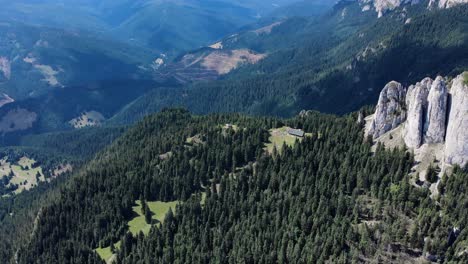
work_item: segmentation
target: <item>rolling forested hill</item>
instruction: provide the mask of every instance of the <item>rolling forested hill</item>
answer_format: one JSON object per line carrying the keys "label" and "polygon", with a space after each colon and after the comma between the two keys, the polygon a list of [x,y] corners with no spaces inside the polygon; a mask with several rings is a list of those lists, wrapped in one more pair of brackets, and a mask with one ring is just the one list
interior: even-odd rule
{"label": "rolling forested hill", "polygon": [[254,22],[260,17],[268,14],[277,7],[284,6],[297,0],[283,0],[275,1],[274,6],[271,1],[255,0],[246,1],[242,0],[228,0],[159,0],[155,1],[145,0],[36,0],[21,0],[13,1],[1,0],[0,4],[4,7],[0,12],[1,17],[7,20],[20,21],[29,24],[59,28],[78,29],[99,32],[105,35],[153,49],[158,52],[173,56],[182,51],[193,49],[234,32],[246,24]]}
{"label": "rolling forested hill", "polygon": [[[240,115],[193,116],[184,110],[166,110],[161,113],[144,119],[72,177],[69,184],[56,186],[50,194],[42,197],[42,204],[24,208],[16,204],[8,208],[2,218],[2,236],[6,242],[1,244],[0,256],[3,262],[11,261],[15,257],[19,263],[102,263],[110,257],[117,263],[168,263],[207,262],[228,263],[273,263],[296,262],[314,263],[384,262],[390,261],[415,262],[428,256],[445,261],[466,261],[466,233],[464,229],[467,219],[462,205],[466,202],[466,171],[456,168],[451,178],[444,177],[439,187],[441,195],[433,200],[428,190],[411,185],[408,174],[414,158],[404,150],[385,151],[380,145],[372,155],[371,146],[363,137],[361,125],[356,122],[356,115],[337,117],[310,112],[293,119],[253,118]],[[284,134],[285,127],[301,128],[307,133],[303,139]],[[27,214],[34,224],[14,219],[23,219]],[[162,212],[158,206],[173,204]],[[36,193],[32,192],[23,197],[33,197]]]}

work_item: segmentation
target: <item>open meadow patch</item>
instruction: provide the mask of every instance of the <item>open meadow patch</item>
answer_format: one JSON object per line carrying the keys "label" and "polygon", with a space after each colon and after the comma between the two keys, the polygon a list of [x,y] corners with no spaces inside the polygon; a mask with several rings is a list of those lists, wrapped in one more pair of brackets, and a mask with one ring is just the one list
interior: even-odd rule
{"label": "open meadow patch", "polygon": [[294,146],[297,140],[300,142],[305,137],[311,136],[311,133],[305,133],[301,130],[295,129],[285,126],[278,128],[270,129],[269,143],[266,144],[266,151],[271,154],[276,146],[277,151],[281,150],[284,144],[290,147]]}
{"label": "open meadow patch", "polygon": [[22,157],[17,161],[10,161],[6,158],[0,160],[0,177],[4,186],[9,190],[17,194],[25,190],[28,190],[38,185],[38,183],[45,180],[44,174],[41,167],[37,165],[36,161],[27,157]]}

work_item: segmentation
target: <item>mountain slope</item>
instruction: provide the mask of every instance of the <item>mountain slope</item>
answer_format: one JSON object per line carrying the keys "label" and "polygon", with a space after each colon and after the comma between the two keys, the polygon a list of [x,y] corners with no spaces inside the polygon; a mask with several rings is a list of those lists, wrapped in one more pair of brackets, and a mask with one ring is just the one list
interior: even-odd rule
{"label": "mountain slope", "polygon": [[[95,248],[114,248],[116,263],[135,263],[142,259],[155,263],[190,262],[191,258],[212,262],[237,263],[244,261],[260,263],[307,262],[329,262],[344,263],[351,260],[359,262],[390,261],[413,263],[432,258],[450,261],[466,261],[466,233],[453,227],[465,228],[466,218],[462,204],[467,199],[465,191],[467,174],[458,168],[440,186],[442,195],[435,202],[429,198],[430,193],[425,189],[411,185],[407,176],[413,163],[412,155],[403,150],[385,151],[381,146],[371,156],[371,145],[363,140],[362,127],[356,121],[356,115],[337,117],[310,112],[289,120],[265,118],[252,118],[239,115],[216,115],[197,117],[180,110],[166,110],[161,113],[147,118],[130,130],[111,147],[100,155],[73,178],[68,186],[63,186],[57,199],[50,201],[39,210],[34,231],[25,237],[17,254],[19,263],[63,262],[76,263],[103,263]],[[169,210],[161,224],[154,224],[146,235],[130,233],[127,225],[135,216],[132,208],[137,200],[149,203],[156,201],[178,203],[176,210]],[[281,145],[281,129],[285,126],[300,128],[311,134],[288,145]],[[270,141],[283,150],[268,152],[265,147]],[[12,257],[11,251],[2,245],[4,257]],[[272,241],[257,247],[259,241]]]}
{"label": "mountain slope", "polygon": [[[198,113],[240,111],[256,114],[264,114],[284,116],[294,115],[304,108],[336,113],[344,113],[357,109],[363,105],[374,103],[381,89],[389,81],[397,79],[405,83],[415,82],[425,77],[440,74],[453,76],[468,68],[468,20],[468,5],[462,5],[447,9],[428,10],[425,5],[416,5],[398,9],[384,17],[378,19],[374,13],[363,12],[357,3],[342,2],[334,7],[334,11],[319,19],[308,20],[296,18],[287,20],[272,28],[270,33],[259,35],[250,32],[227,38],[222,42],[224,53],[244,47],[266,56],[255,64],[243,66],[223,76],[218,81],[198,82],[176,91],[174,97],[165,102],[161,102],[160,107],[151,102],[153,112],[167,105],[185,106]],[[126,107],[132,114],[123,114],[129,117],[137,112],[137,101]],[[142,98],[139,102],[149,102],[148,98]],[[406,24],[408,18],[412,19]]]}
{"label": "mountain slope", "polygon": [[16,100],[37,96],[62,87],[118,78],[123,79],[132,79],[143,78],[147,74],[137,66],[150,65],[153,57],[152,52],[138,47],[131,46],[110,40],[106,40],[95,34],[81,31],[63,30],[51,28],[31,26],[11,21],[6,21],[0,24],[0,56],[2,63],[0,69],[0,90]]}
{"label": "mountain slope", "polygon": [[15,2],[0,0],[0,5],[4,6],[0,12],[1,18],[37,25],[71,29],[76,29],[101,32],[119,39],[124,42],[137,43],[162,53],[173,56],[182,51],[197,48],[232,32],[247,24],[255,21],[261,16],[267,14],[277,7],[286,5],[297,0],[286,0],[276,1],[276,5],[272,5],[269,1],[258,0],[252,1],[202,0],[179,0],[175,1],[163,0],[154,1],[148,0],[131,1],[127,0],[106,0],[102,1],[90,0],[81,1],[71,0],[39,0],[35,1],[21,0]]}

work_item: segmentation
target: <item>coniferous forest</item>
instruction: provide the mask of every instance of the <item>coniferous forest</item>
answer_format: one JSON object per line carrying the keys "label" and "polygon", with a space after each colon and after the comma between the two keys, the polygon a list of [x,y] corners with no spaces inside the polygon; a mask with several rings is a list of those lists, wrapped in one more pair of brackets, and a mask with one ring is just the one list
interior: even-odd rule
{"label": "coniferous forest", "polygon": [[[105,263],[95,249],[111,247],[114,263],[345,263],[411,261],[422,255],[436,256],[440,262],[463,263],[468,260],[463,252],[468,242],[468,234],[465,230],[468,218],[466,213],[468,172],[456,167],[451,177],[444,176],[439,187],[440,195],[431,199],[429,190],[414,186],[408,175],[413,163],[413,155],[404,149],[386,150],[380,145],[372,152],[372,141],[364,138],[361,125],[356,122],[356,113],[340,117],[312,112],[290,119],[245,116],[239,114],[195,116],[182,109],[167,109],[145,119],[127,131],[109,147],[97,154],[93,160],[71,176],[69,181],[58,181],[43,190],[37,188],[19,197],[30,202],[13,201],[1,217],[1,231],[4,242],[0,246],[1,263]],[[178,201],[176,208],[165,214],[163,224],[153,224],[149,233],[130,234],[128,224],[133,215],[132,208],[137,200],[170,202]],[[303,140],[266,151],[271,129],[284,126],[300,128],[309,134]],[[27,218],[31,221],[14,221]]]}
{"label": "coniferous forest", "polygon": [[468,264],[468,133],[468,70],[468,0],[191,0],[14,0],[0,0],[0,264],[292,264],[425,263]]}

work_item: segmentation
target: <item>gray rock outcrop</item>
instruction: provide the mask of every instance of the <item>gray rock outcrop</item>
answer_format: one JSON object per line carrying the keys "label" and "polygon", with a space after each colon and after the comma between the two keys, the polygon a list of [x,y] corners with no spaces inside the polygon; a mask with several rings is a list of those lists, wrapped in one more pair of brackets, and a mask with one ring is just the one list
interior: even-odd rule
{"label": "gray rock outcrop", "polygon": [[468,86],[465,82],[465,78],[467,78],[468,73],[465,73],[454,79],[450,90],[451,98],[451,106],[447,129],[445,147],[445,162],[449,164],[458,164],[462,166],[466,165],[468,161]]}
{"label": "gray rock outcrop", "polygon": [[419,150],[421,157],[432,156],[424,154],[432,149],[439,149],[438,160],[443,160],[445,165],[456,165],[465,166],[468,162],[468,71],[456,77],[449,86],[443,77],[439,76],[434,80],[426,78],[415,85],[411,85],[407,90],[395,81],[389,82],[381,92],[374,116],[366,117],[366,133],[378,141],[382,141],[389,144],[394,144],[389,141],[395,134],[388,136],[388,132],[396,128],[402,131],[398,136],[401,143],[414,150]]}
{"label": "gray rock outcrop", "polygon": [[[390,12],[398,8],[402,8],[402,7],[410,5],[414,5],[422,3],[426,3],[425,1],[415,0],[358,0],[363,12],[371,10],[375,10],[379,18],[385,14]],[[461,4],[468,3],[468,0],[430,0],[427,7],[430,9],[436,8],[443,9],[450,8]]]}
{"label": "gray rock outcrop", "polygon": [[374,139],[379,137],[385,133],[395,128],[399,125],[406,120],[405,101],[405,90],[403,86],[398,82],[392,81],[386,85],[380,94],[379,100],[376,109],[375,115],[370,126],[369,130],[367,134],[372,136]]}
{"label": "gray rock outcrop", "polygon": [[424,143],[432,144],[435,143],[443,143],[445,138],[446,127],[447,105],[448,90],[446,84],[444,80],[440,75],[434,81],[430,89],[427,101],[428,101],[426,120],[424,127]]}
{"label": "gray rock outcrop", "polygon": [[461,4],[468,3],[468,0],[430,0],[429,3],[429,8],[437,7],[442,9],[445,8],[450,8],[457,5]]}
{"label": "gray rock outcrop", "polygon": [[427,100],[430,88],[432,84],[432,80],[430,78],[426,78],[415,85],[410,86],[406,95],[407,119],[405,124],[404,135],[404,140],[406,145],[411,148],[418,148],[422,144],[423,136],[423,131],[425,119],[425,110],[427,107]]}

